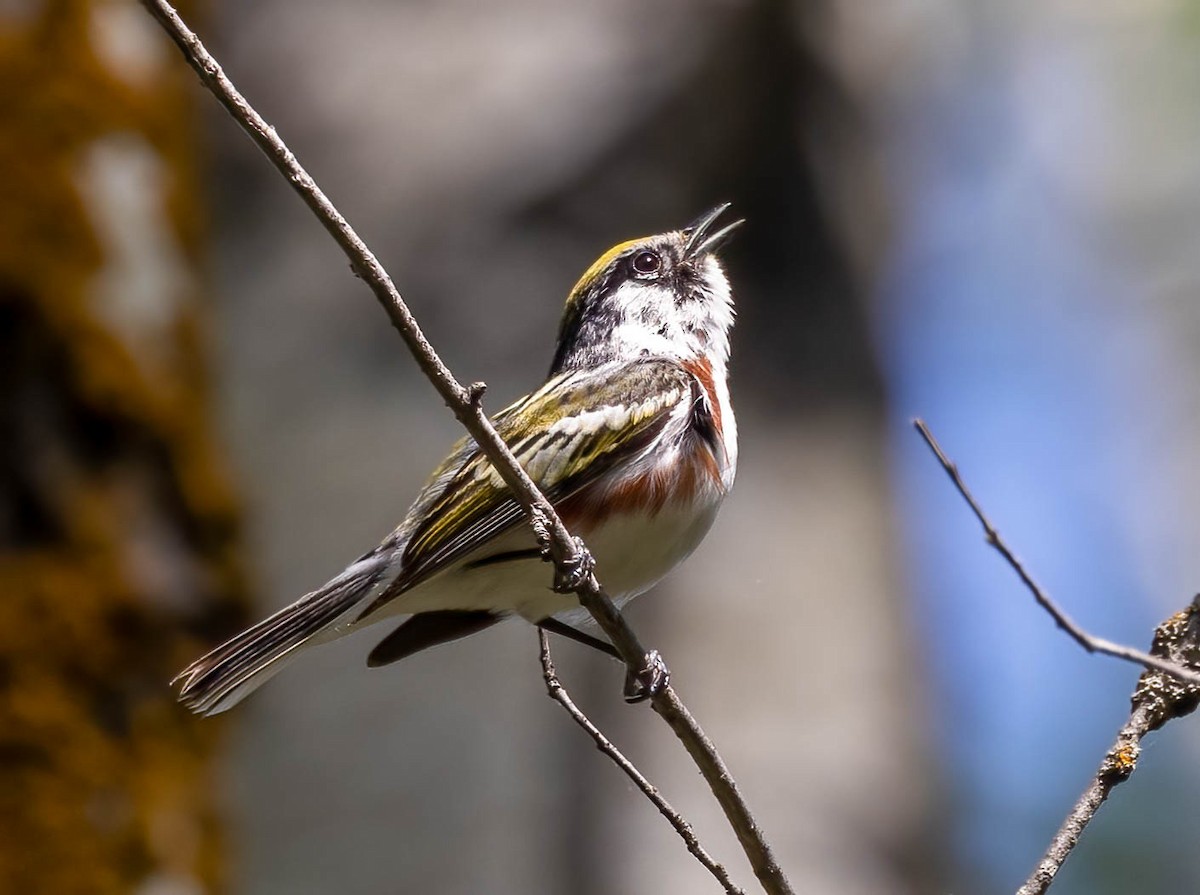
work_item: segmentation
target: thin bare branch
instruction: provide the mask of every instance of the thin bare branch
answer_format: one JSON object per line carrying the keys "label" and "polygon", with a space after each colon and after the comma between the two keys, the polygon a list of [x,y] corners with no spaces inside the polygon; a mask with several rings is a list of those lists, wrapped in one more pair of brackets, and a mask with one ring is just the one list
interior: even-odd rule
{"label": "thin bare branch", "polygon": [[688,850],[718,881],[729,895],[745,895],[733,882],[724,867],[713,859],[702,846],[692,827],[665,799],[660,793],[627,757],[599,730],[573,701],[559,680],[551,655],[548,634],[544,629],[538,628],[541,662],[547,694],[564,708],[572,719],[593,739],[599,751],[608,757],[641,791],[668,821],[684,842]]}
{"label": "thin bare branch", "polygon": [[[1155,670],[1143,672],[1131,700],[1131,715],[1121,730],[1090,784],[1073,808],[1052,840],[1043,858],[1016,895],[1043,895],[1079,840],[1086,826],[1114,788],[1129,778],[1135,770],[1140,753],[1140,743],[1147,733],[1160,727],[1168,721],[1192,713],[1200,702],[1200,686],[1180,681],[1169,672]],[[1179,665],[1195,668],[1200,664],[1200,595],[1188,608],[1174,615],[1157,628],[1151,650],[1152,654]]]}
{"label": "thin bare branch", "polygon": [[[428,342],[384,268],[271,127],[242,96],[214,58],[166,0],[143,0],[143,4],[169,35],[205,85],[284,176],[350,259],[352,270],[371,288],[416,360],[454,415],[473,437],[528,514],[535,531],[545,531],[558,582],[567,582],[612,642],[633,675],[641,674],[652,654],[644,648],[592,574],[585,545],[572,536],[549,503],[498,436],[481,406],[484,385],[477,383],[466,389],[451,373]],[[651,703],[681,739],[722,806],[761,884],[771,895],[790,895],[793,891],[716,750],[668,685],[652,696]]]}
{"label": "thin bare branch", "polygon": [[1111,656],[1171,675],[1182,681],[1200,686],[1200,673],[1183,667],[1166,659],[1090,634],[1067,615],[1036,581],[1002,538],[967,487],[956,465],[945,453],[923,420],[915,418],[913,425],[932,451],[960,494],[966,502],[983,528],[986,542],[998,552],[1016,573],[1037,602],[1053,619],[1059,628],[1086,651]]}

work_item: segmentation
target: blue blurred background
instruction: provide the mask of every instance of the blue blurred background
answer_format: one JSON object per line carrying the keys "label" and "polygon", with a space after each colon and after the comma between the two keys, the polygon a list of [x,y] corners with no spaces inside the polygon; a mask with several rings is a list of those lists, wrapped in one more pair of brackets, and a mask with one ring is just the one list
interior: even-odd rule
{"label": "blue blurred background", "polygon": [[[934,691],[953,822],[951,841],[964,879],[983,877],[999,890],[1036,853],[1048,829],[1084,784],[1101,746],[1123,719],[1136,670],[1088,658],[1054,629],[995,555],[980,548],[977,529],[904,425],[913,413],[926,417],[959,461],[995,520],[1048,588],[1088,628],[1144,647],[1146,629],[1195,590],[1194,528],[1187,507],[1195,478],[1186,458],[1195,439],[1195,302],[1184,296],[1195,276],[1191,256],[1198,169],[1189,146],[1196,136],[1194,33],[1184,7],[1107,4],[1016,9],[1016,4],[983,4],[959,18],[961,49],[899,104],[887,141],[888,175],[903,200],[879,288],[879,326],[873,331],[892,392],[890,440],[914,612]],[[1060,880],[1062,891],[1195,891],[1198,878],[1170,857],[1195,845],[1196,802],[1175,798],[1170,818],[1150,807],[1154,798],[1194,782],[1195,735],[1182,724],[1148,749],[1139,785],[1119,794]]]}

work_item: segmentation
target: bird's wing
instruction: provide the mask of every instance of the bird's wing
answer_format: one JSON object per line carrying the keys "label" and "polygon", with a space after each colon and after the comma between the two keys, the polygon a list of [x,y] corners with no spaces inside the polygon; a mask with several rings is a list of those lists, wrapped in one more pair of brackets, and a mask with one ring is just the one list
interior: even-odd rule
{"label": "bird's wing", "polygon": [[[492,420],[498,433],[551,502],[561,501],[608,473],[637,460],[664,430],[681,404],[696,401],[699,387],[693,376],[672,360],[654,358],[627,364],[611,364],[589,371],[569,371],[551,378],[542,388],[499,412]],[[469,555],[484,544],[522,522],[523,511],[489,461],[482,455],[473,439],[460,440],[415,503],[406,522],[409,532],[399,576],[362,616]]]}

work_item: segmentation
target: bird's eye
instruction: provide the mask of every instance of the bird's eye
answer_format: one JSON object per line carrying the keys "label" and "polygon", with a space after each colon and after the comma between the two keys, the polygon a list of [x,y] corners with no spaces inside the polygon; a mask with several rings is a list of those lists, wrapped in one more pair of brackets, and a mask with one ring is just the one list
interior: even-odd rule
{"label": "bird's eye", "polygon": [[656,273],[660,270],[662,262],[660,256],[655,252],[647,250],[641,252],[634,256],[632,263],[633,270],[640,275],[647,276]]}

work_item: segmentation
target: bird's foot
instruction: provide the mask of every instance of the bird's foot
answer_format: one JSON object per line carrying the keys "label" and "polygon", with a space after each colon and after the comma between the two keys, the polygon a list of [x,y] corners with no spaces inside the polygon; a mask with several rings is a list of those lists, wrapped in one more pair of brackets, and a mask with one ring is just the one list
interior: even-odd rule
{"label": "bird's foot", "polygon": [[624,689],[624,700],[630,704],[639,703],[656,695],[668,685],[670,680],[670,671],[658,651],[652,650],[645,655],[642,667],[636,671],[631,670],[627,673]]}
{"label": "bird's foot", "polygon": [[563,564],[563,568],[556,567],[556,571],[553,589],[556,593],[567,594],[575,592],[587,579],[595,569],[595,561],[592,555],[581,538],[574,536],[575,557]]}

